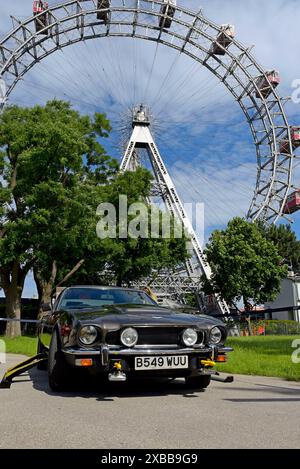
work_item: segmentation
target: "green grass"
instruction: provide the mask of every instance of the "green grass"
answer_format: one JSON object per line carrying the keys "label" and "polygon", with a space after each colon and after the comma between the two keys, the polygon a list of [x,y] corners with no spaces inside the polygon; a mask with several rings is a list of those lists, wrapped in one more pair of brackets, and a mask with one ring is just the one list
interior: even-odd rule
{"label": "green grass", "polygon": [[6,352],[8,353],[21,354],[29,356],[32,356],[36,354],[37,348],[37,338],[35,337],[31,337],[25,336],[13,338],[7,338],[3,336],[0,336],[0,339],[5,341],[6,347]]}
{"label": "green grass", "polygon": [[[292,354],[295,350],[292,346],[293,341],[300,338],[300,336],[268,336],[264,337],[249,337],[229,338],[226,345],[234,347],[234,352],[230,353],[227,365],[218,365],[218,370],[234,374],[256,375],[260,376],[279,377],[289,380],[300,381],[300,363],[296,364],[292,363]],[[300,359],[300,352],[298,356]]]}
{"label": "green grass", "polygon": [[[280,377],[289,380],[300,381],[300,364],[294,364],[291,357],[293,352],[292,343],[295,339],[300,339],[300,336],[268,336],[264,337],[250,337],[230,338],[226,344],[234,348],[234,352],[230,353],[227,365],[218,365],[218,370],[234,374],[256,375],[274,377]],[[11,339],[1,337],[6,343],[6,349],[8,353],[22,354],[32,356],[36,354],[37,341],[36,337],[22,337]]]}

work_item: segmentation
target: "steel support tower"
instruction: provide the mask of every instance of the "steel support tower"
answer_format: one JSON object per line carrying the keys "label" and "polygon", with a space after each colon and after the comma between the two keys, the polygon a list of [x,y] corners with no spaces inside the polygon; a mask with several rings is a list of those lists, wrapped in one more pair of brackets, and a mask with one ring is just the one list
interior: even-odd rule
{"label": "steel support tower", "polygon": [[[199,293],[199,298],[202,298],[202,308],[205,309],[206,303],[204,298],[200,291],[200,277],[204,274],[209,280],[211,277],[211,269],[203,253],[203,251],[191,222],[188,217],[174,184],[161,156],[151,131],[149,109],[144,104],[133,108],[132,123],[132,133],[122,160],[120,169],[122,172],[127,171],[134,171],[141,163],[141,159],[139,153],[141,149],[145,150],[151,165],[155,179],[155,195],[160,196],[170,214],[181,222],[191,241],[191,258],[187,261],[184,269],[180,268],[176,272],[160,274],[153,286],[155,290],[159,289],[160,294],[170,295],[170,291],[171,285],[176,286],[175,290],[177,293],[187,291],[194,291]],[[227,304],[221,298],[215,297],[216,304],[221,314],[230,314]]]}

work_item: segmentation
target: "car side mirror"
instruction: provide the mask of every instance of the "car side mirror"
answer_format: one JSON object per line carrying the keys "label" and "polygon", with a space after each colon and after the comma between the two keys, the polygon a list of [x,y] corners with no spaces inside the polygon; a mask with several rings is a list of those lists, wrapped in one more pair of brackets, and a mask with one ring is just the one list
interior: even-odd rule
{"label": "car side mirror", "polygon": [[52,310],[52,308],[51,303],[43,303],[41,307],[42,311],[44,312],[48,312]]}

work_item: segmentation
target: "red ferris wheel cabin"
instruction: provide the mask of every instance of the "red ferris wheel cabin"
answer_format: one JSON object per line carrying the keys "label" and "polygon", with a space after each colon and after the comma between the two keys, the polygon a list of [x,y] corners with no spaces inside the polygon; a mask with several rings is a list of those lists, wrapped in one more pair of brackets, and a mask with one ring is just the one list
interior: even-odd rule
{"label": "red ferris wheel cabin", "polygon": [[33,15],[36,16],[35,23],[36,32],[40,32],[42,34],[48,35],[48,31],[45,29],[49,24],[49,19],[48,14],[46,10],[48,9],[48,2],[44,2],[40,0],[35,0],[33,3]]}
{"label": "red ferris wheel cabin", "polygon": [[[297,149],[300,145],[300,127],[296,127],[294,126],[292,127],[291,128],[291,138],[292,148],[293,150]],[[280,148],[280,153],[285,154],[290,154],[290,147],[289,140],[286,138],[281,141]]]}
{"label": "red ferris wheel cabin", "polygon": [[288,196],[287,200],[283,213],[289,215],[287,214],[292,214],[296,212],[300,209],[300,189],[297,190]]}
{"label": "red ferris wheel cabin", "polygon": [[47,9],[48,9],[48,2],[44,2],[40,0],[37,0],[33,2],[33,13],[37,13],[35,14],[41,13]]}

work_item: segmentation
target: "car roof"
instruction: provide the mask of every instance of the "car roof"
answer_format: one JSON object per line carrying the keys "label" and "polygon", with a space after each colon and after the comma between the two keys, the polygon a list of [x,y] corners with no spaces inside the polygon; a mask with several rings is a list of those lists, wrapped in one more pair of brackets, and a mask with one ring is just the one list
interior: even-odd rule
{"label": "car roof", "polygon": [[64,291],[71,288],[77,289],[82,288],[90,288],[103,290],[108,289],[112,289],[128,291],[139,291],[145,293],[142,289],[138,288],[132,288],[113,286],[108,286],[90,285],[76,285],[72,286],[69,286],[64,289]]}

